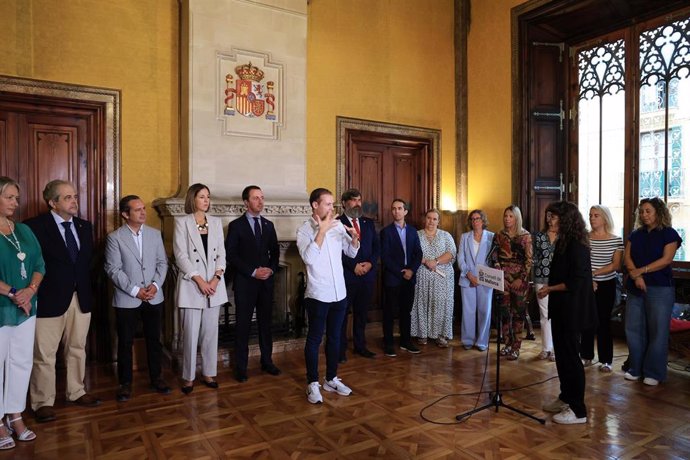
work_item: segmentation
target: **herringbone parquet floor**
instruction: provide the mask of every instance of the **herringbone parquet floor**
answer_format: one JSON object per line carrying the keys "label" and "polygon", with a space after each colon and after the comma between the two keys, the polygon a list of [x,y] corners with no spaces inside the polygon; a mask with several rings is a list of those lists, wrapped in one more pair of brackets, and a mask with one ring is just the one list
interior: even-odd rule
{"label": "herringbone parquet floor", "polygon": [[[38,425],[28,412],[26,418],[39,437],[34,443],[22,443],[13,451],[0,453],[0,458],[71,459],[204,459],[392,458],[514,459],[525,458],[625,458],[690,458],[690,373],[671,369],[669,381],[653,388],[624,380],[620,367],[626,353],[625,343],[617,341],[613,374],[601,374],[595,365],[587,369],[587,399],[589,418],[586,425],[562,426],[553,423],[540,408],[559,393],[554,363],[536,360],[540,342],[524,341],[522,357],[516,362],[502,361],[501,384],[504,402],[547,420],[545,426],[505,409],[483,411],[458,424],[455,415],[487,402],[488,394],[477,394],[484,379],[483,391],[493,390],[495,371],[495,349],[489,356],[476,350],[465,351],[455,339],[450,348],[441,349],[429,343],[418,356],[401,351],[396,358],[384,357],[379,346],[380,325],[369,325],[371,348],[379,353],[374,360],[351,356],[340,368],[339,375],[355,392],[348,398],[325,392],[322,406],[306,403],[303,351],[276,354],[275,362],[284,372],[278,378],[259,372],[257,358],[252,358],[248,383],[234,382],[229,362],[221,365],[218,390],[208,389],[198,382],[191,396],[182,395],[172,371],[165,371],[168,382],[176,384],[173,394],[162,396],[148,392],[146,372],[137,372],[133,399],[125,403],[115,402],[116,380],[112,366],[90,367],[88,379],[90,390],[105,401],[99,408],[87,409],[57,402],[58,420]],[[678,361],[673,368],[689,365]]]}

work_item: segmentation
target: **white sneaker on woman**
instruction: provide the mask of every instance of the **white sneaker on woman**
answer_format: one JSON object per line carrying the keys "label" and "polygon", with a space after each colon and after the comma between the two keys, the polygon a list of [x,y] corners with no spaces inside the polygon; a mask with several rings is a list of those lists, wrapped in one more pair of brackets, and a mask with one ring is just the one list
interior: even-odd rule
{"label": "white sneaker on woman", "polygon": [[583,424],[587,422],[587,417],[577,417],[575,413],[569,408],[567,408],[552,417],[553,422],[560,424]]}

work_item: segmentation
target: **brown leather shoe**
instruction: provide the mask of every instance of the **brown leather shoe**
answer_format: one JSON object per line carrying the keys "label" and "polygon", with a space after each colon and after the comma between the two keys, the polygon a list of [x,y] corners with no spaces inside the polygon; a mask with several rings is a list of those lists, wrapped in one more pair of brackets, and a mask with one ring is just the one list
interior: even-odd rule
{"label": "brown leather shoe", "polygon": [[35,417],[36,421],[40,423],[52,421],[56,419],[56,415],[53,407],[49,406],[42,406],[35,411]]}
{"label": "brown leather shoe", "polygon": [[75,404],[82,406],[91,407],[95,407],[101,404],[101,401],[97,398],[87,393],[76,400],[72,401]]}

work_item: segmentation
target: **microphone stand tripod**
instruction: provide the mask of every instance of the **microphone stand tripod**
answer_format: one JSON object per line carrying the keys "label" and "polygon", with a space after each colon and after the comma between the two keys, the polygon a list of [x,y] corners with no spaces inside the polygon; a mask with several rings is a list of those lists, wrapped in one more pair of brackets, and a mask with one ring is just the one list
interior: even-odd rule
{"label": "microphone stand tripod", "polygon": [[503,407],[545,425],[545,419],[539,418],[507,404],[503,402],[503,399],[500,390],[500,348],[503,341],[502,334],[502,320],[500,312],[498,314],[498,320],[496,358],[496,371],[495,392],[494,392],[490,402],[480,407],[459,414],[455,417],[457,421],[461,421],[478,412],[495,407],[496,412],[498,413],[499,407]]}

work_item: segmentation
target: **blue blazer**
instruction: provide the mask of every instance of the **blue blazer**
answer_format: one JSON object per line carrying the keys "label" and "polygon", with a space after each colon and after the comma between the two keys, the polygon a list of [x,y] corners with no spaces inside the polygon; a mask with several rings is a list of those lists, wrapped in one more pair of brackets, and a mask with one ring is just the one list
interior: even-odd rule
{"label": "blue blazer", "polygon": [[422,250],[418,235],[417,230],[414,226],[407,224],[406,229],[407,264],[405,264],[405,256],[399,235],[394,223],[392,223],[382,229],[380,233],[381,243],[381,259],[383,267],[383,282],[386,287],[394,287],[398,286],[403,282],[402,269],[411,269],[414,274],[410,282],[415,282],[416,274],[421,264],[422,256]]}
{"label": "blue blazer", "polygon": [[68,310],[74,292],[76,291],[80,309],[84,313],[90,313],[92,306],[91,265],[94,248],[92,223],[74,216],[72,221],[78,235],[80,248],[76,262],[72,262],[64,240],[52,215],[48,212],[29,219],[23,223],[30,227],[40,243],[46,269],[45,275],[39,287],[37,297],[37,318],[60,317]]}
{"label": "blue blazer", "polygon": [[264,284],[269,288],[273,289],[274,276],[272,276],[263,283],[255,279],[250,275],[260,266],[271,268],[275,275],[279,268],[280,250],[274,224],[269,220],[260,215],[261,229],[261,243],[258,248],[251,224],[245,213],[228,225],[228,233],[225,241],[227,265],[233,269],[235,289],[239,286],[241,288],[253,283]]}
{"label": "blue blazer", "polygon": [[[342,257],[342,261],[344,269],[344,276],[346,284],[358,283],[362,282],[367,283],[374,283],[376,280],[376,273],[380,251],[380,246],[373,221],[362,216],[358,221],[361,233],[360,242],[360,247],[355,258],[350,258],[343,253]],[[362,262],[368,262],[372,264],[372,268],[365,276],[359,276],[355,275],[354,270],[355,266]],[[352,225],[348,217],[342,214],[339,218],[345,227],[351,227]]]}
{"label": "blue blazer", "polygon": [[482,236],[476,258],[474,254],[472,241],[473,239],[473,231],[462,233],[459,245],[457,261],[460,270],[459,285],[462,287],[470,287],[470,282],[466,275],[470,273],[477,277],[477,265],[487,265],[487,257],[490,251],[493,240],[494,233],[484,229]]}

